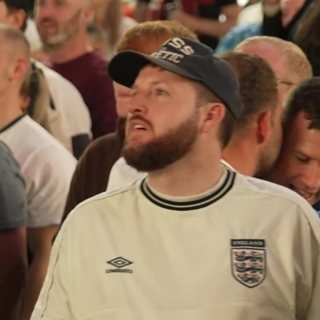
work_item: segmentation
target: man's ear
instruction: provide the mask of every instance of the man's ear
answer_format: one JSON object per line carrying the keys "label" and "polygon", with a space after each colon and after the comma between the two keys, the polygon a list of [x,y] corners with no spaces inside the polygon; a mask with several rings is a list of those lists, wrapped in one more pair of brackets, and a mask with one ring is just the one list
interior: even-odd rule
{"label": "man's ear", "polygon": [[16,80],[23,79],[26,75],[29,69],[29,62],[24,58],[18,58],[15,63],[12,67],[10,73],[10,80]]}
{"label": "man's ear", "polygon": [[13,27],[18,28],[16,29],[21,29],[24,23],[27,18],[26,12],[24,10],[20,9],[9,15],[8,20],[9,24]]}
{"label": "man's ear", "polygon": [[201,132],[206,133],[210,132],[212,129],[218,127],[222,121],[225,115],[225,106],[221,103],[208,103],[202,106],[204,114],[203,113],[203,118]]}
{"label": "man's ear", "polygon": [[266,111],[259,114],[256,119],[256,140],[258,144],[263,144],[269,141],[272,128],[271,119],[272,116],[271,111]]}

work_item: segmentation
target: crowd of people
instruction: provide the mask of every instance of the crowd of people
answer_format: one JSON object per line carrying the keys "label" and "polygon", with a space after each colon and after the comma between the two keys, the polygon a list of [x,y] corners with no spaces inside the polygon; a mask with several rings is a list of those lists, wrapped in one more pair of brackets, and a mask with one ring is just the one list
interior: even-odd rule
{"label": "crowd of people", "polygon": [[0,320],[145,320],[208,319],[247,320],[320,320],[320,76],[320,36],[318,32],[320,17],[320,0],[248,0],[245,5],[236,0],[136,0],[125,4],[120,0],[1,0],[0,8]]}

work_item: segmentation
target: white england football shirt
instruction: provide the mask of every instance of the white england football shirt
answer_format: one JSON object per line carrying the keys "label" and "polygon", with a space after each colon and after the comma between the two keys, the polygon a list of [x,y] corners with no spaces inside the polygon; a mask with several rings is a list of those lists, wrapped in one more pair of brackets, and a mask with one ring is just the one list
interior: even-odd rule
{"label": "white england football shirt", "polygon": [[28,213],[27,222],[27,227],[43,227],[53,225],[59,225],[63,214],[70,183],[76,164],[76,159],[55,139],[44,129],[29,117],[26,115],[17,119],[9,125],[0,131],[0,139],[7,144],[12,151],[19,164],[27,186]]}
{"label": "white england football shirt", "polygon": [[[117,161],[113,166],[110,172],[108,183],[106,191],[110,191],[127,186],[137,180],[145,178],[148,174],[144,172],[139,172],[134,168],[128,165],[123,157],[122,157],[117,160]],[[221,160],[221,164],[230,169],[234,171],[235,171],[233,167],[228,163],[224,160]]]}
{"label": "white england football shirt", "polygon": [[151,190],[146,180],[139,181],[126,188],[94,197],[76,207],[64,224],[55,242],[45,283],[31,320],[59,320],[74,319],[107,320],[179,320],[319,320],[320,308],[320,223],[315,213],[306,201],[288,189],[227,170],[216,188],[196,197],[180,198],[168,197]]}

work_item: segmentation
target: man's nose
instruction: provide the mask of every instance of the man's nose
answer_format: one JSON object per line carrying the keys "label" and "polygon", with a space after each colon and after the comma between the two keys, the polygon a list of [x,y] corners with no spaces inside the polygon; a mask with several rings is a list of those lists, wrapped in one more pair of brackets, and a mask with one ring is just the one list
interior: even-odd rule
{"label": "man's nose", "polygon": [[147,102],[146,95],[145,93],[140,91],[133,94],[133,95],[128,103],[128,112],[132,114],[142,113],[143,114],[147,112]]}

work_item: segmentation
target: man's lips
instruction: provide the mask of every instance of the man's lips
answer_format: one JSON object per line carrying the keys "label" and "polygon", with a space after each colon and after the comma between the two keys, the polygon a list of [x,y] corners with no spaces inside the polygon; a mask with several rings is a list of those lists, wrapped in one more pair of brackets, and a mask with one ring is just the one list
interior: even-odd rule
{"label": "man's lips", "polygon": [[138,120],[131,120],[129,123],[129,130],[130,132],[139,130],[140,131],[146,131],[148,126],[144,121]]}

